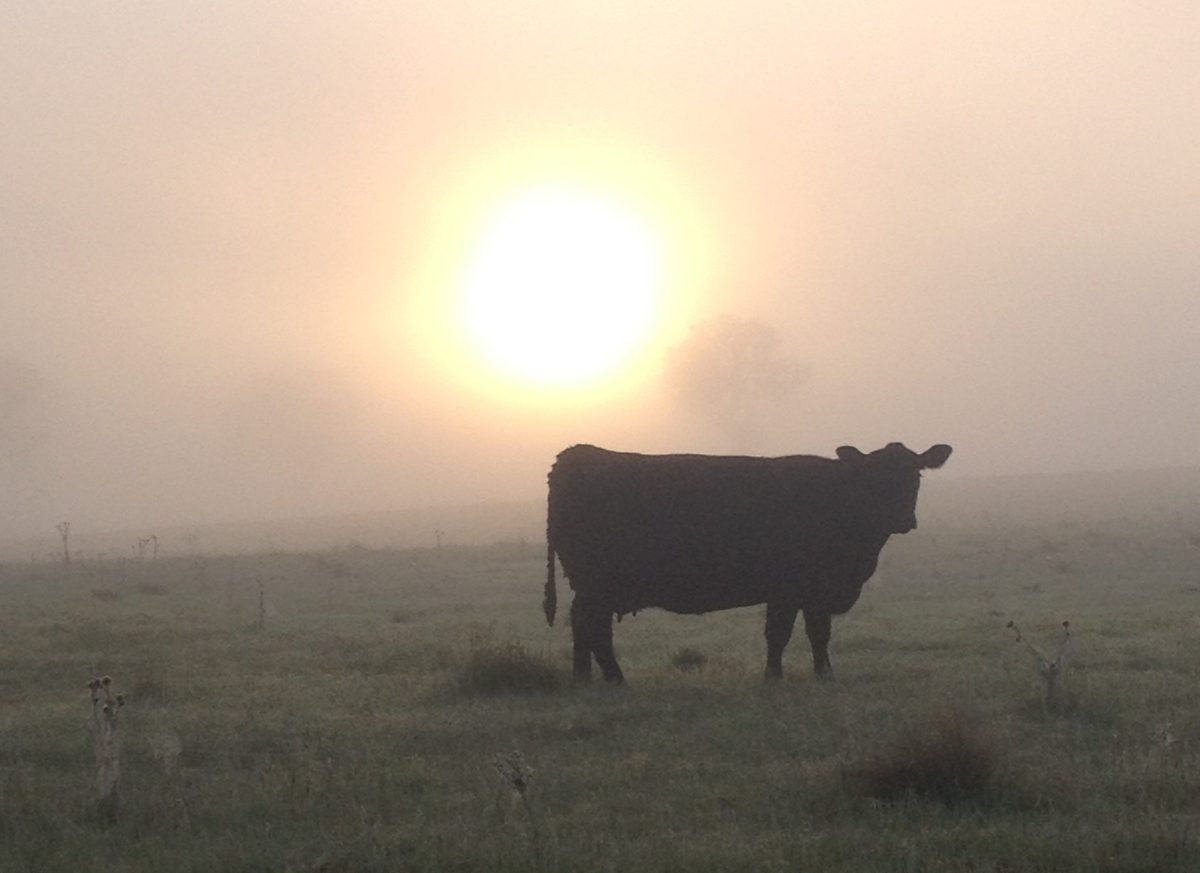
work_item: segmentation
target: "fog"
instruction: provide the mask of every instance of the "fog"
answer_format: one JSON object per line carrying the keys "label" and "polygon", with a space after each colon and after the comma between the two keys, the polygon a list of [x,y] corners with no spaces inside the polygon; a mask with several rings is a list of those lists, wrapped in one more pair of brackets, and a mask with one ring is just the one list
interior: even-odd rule
{"label": "fog", "polygon": [[[64,519],[78,531],[320,515],[539,498],[553,454],[576,441],[630,450],[830,454],[838,444],[956,447],[942,477],[1197,466],[1200,423],[1200,11],[1196,3],[680,3],[440,2],[400,3],[8,4],[0,42],[0,489],[0,538],[48,533]],[[710,231],[687,316],[663,331],[638,382],[616,391],[526,399],[479,391],[425,350],[440,343],[416,298],[447,196],[491,154],[565,140],[588,142],[656,167]],[[744,353],[723,369],[703,349],[724,337]]]}

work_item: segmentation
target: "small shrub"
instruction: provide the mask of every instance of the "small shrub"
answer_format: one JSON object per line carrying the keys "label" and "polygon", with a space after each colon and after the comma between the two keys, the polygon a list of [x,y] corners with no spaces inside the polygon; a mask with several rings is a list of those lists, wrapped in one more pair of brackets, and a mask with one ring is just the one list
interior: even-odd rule
{"label": "small shrub", "polygon": [[707,656],[701,652],[690,647],[684,647],[675,653],[670,660],[671,667],[682,672],[700,672],[705,668],[708,662]]}
{"label": "small shrub", "polygon": [[929,797],[948,803],[977,800],[984,796],[991,783],[995,767],[994,747],[971,726],[961,713],[951,710],[910,729],[888,746],[872,754],[862,763],[845,769],[845,775],[860,785],[865,794],[885,801],[909,794]]}
{"label": "small shrub", "polygon": [[498,643],[489,641],[476,643],[472,648],[460,675],[460,688],[469,693],[494,694],[547,691],[556,690],[561,684],[562,676],[548,657],[531,652],[519,642]]}

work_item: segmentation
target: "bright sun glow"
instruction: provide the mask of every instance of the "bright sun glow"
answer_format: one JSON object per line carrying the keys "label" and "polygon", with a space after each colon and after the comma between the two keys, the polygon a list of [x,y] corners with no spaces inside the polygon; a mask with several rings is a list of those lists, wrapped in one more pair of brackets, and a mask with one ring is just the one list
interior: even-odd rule
{"label": "bright sun glow", "polygon": [[535,386],[567,386],[593,382],[615,372],[651,337],[663,292],[662,242],[652,227],[633,210],[597,192],[563,185],[547,185],[526,190],[502,202],[484,221],[459,285],[460,318],[471,344],[491,368],[506,377]]}

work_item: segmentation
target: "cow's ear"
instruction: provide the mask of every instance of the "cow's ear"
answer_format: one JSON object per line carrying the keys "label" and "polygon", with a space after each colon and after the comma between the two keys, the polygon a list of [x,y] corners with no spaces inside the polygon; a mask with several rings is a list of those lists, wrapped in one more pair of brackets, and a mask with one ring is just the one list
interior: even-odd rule
{"label": "cow's ear", "polygon": [[922,469],[936,469],[941,467],[949,457],[952,452],[951,446],[944,444],[938,444],[933,446],[925,452],[917,457]]}
{"label": "cow's ear", "polygon": [[844,461],[851,461],[864,459],[867,456],[855,447],[846,445],[847,446],[841,446],[836,449],[836,454],[838,458]]}

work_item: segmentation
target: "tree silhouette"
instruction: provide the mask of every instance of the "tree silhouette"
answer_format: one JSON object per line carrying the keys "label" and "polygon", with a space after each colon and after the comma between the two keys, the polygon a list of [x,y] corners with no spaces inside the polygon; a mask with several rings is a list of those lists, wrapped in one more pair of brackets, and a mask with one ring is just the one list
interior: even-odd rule
{"label": "tree silhouette", "polygon": [[763,321],[728,315],[722,315],[697,323],[687,338],[667,353],[666,378],[672,392],[687,411],[713,425],[728,439],[735,443],[746,443],[776,413],[780,405],[794,398],[807,375],[804,367],[793,357],[784,352],[778,330]]}

